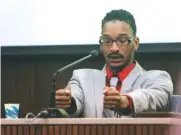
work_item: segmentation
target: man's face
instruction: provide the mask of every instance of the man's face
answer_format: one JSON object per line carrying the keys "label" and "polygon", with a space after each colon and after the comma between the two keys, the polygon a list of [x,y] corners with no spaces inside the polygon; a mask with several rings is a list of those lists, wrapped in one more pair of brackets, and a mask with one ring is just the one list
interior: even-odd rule
{"label": "man's face", "polygon": [[[132,30],[129,24],[123,21],[116,20],[114,21],[110,21],[106,22],[104,26],[102,31],[102,35],[100,39],[101,48],[107,64],[112,68],[121,68],[126,66],[132,62],[134,50],[135,50],[138,48],[139,42],[138,38],[134,37],[133,34]],[[114,41],[116,42],[111,42]]]}

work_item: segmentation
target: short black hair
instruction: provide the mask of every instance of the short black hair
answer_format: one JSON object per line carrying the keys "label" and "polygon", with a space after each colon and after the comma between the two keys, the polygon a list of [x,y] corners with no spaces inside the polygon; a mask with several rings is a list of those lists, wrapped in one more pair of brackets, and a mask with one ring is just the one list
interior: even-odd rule
{"label": "short black hair", "polygon": [[126,22],[127,23],[131,26],[133,33],[134,36],[136,36],[136,32],[137,30],[135,20],[133,15],[129,12],[125,10],[121,9],[117,10],[113,10],[107,13],[105,17],[103,18],[102,23],[102,30],[106,22],[111,21],[117,20]]}

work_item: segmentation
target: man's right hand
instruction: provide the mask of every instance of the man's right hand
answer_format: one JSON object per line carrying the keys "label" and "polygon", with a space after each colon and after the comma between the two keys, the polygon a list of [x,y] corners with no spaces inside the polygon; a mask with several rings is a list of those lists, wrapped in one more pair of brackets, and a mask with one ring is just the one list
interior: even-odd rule
{"label": "man's right hand", "polygon": [[60,89],[56,91],[55,100],[56,98],[56,107],[59,108],[67,109],[71,107],[71,102],[72,98],[71,93],[71,89],[70,88],[66,88],[64,89]]}

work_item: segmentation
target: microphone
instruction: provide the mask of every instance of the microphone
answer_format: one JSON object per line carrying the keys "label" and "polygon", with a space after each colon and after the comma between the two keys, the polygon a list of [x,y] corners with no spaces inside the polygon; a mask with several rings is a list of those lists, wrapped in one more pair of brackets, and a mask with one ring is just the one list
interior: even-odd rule
{"label": "microphone", "polygon": [[56,83],[54,82],[56,82],[56,78],[57,74],[74,66],[92,57],[98,56],[98,51],[94,50],[90,51],[89,55],[87,55],[87,56],[80,59],[64,67],[59,69],[55,72],[53,76],[52,91],[51,90],[52,96],[51,107],[55,107],[55,87]]}
{"label": "microphone", "polygon": [[64,109],[60,109],[56,108],[55,96],[56,78],[57,74],[66,70],[86,60],[90,58],[98,56],[98,52],[97,50],[94,50],[90,51],[89,55],[86,56],[72,63],[68,64],[68,65],[63,67],[59,69],[53,74],[52,85],[50,103],[50,108],[46,108],[42,110],[47,110],[45,111],[46,113],[40,115],[39,117],[48,118],[66,117],[68,117],[68,116],[65,110]]}
{"label": "microphone", "polygon": [[53,76],[53,80],[54,80],[57,74],[58,73],[59,73],[72,67],[82,62],[83,62],[83,61],[95,56],[98,56],[98,51],[94,50],[93,50],[91,51],[90,52],[88,56],[87,54],[87,56],[80,59],[62,68],[61,68],[55,72]]}

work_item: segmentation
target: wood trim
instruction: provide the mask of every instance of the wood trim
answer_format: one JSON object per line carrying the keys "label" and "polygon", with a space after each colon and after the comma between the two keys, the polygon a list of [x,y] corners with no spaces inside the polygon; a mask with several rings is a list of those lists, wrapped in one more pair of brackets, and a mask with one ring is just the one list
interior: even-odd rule
{"label": "wood trim", "polygon": [[[79,54],[80,55],[84,55],[88,54],[91,50],[98,50],[100,53],[100,49],[99,44],[90,44],[82,45],[78,44],[80,45],[46,45],[22,46],[2,46],[1,49],[1,55],[4,56],[10,56],[29,55],[75,55]],[[177,42],[179,43],[141,43],[139,48],[137,51],[137,53],[176,53],[180,53],[181,51],[181,43]]]}
{"label": "wood trim", "polygon": [[70,118],[61,118],[41,119],[37,119],[33,121],[24,119],[25,118],[20,118],[22,119],[13,120],[5,119],[1,119],[1,124],[4,125],[35,125],[39,124],[39,125],[43,124],[45,125],[49,125],[62,124],[60,125],[66,124],[64,125],[73,124],[84,125],[89,124],[87,125],[93,124],[97,124],[95,125],[102,124],[106,124],[104,125],[111,124],[129,124],[127,125],[134,124],[161,124],[166,125],[168,124],[181,125],[181,119],[173,118]]}

